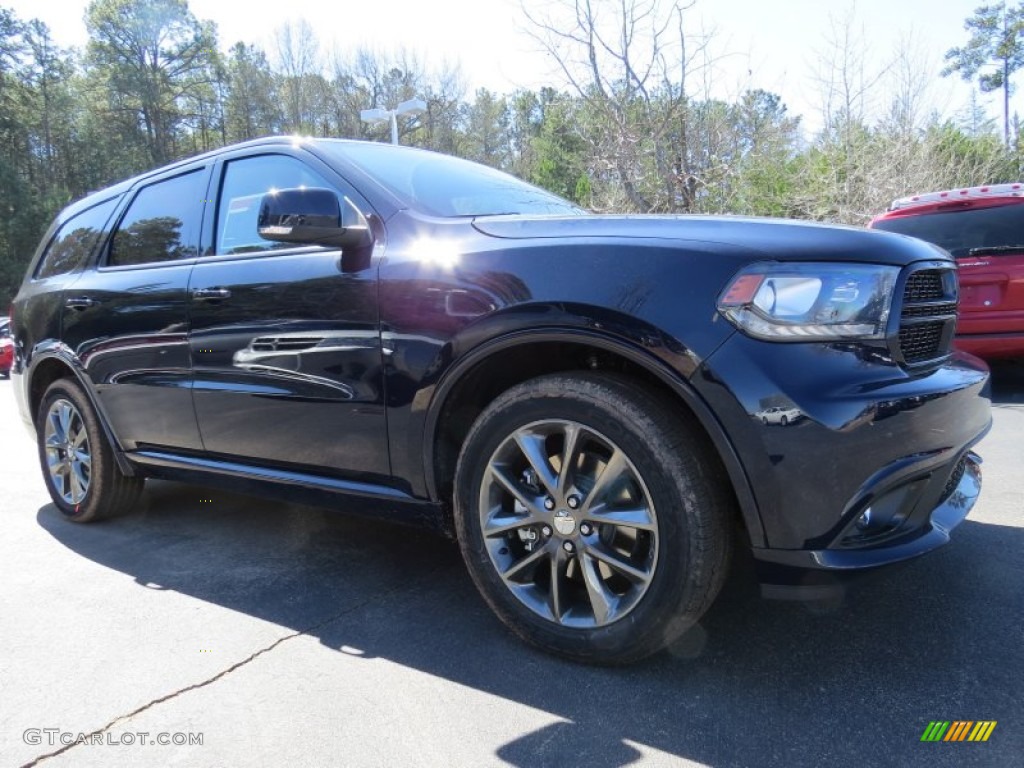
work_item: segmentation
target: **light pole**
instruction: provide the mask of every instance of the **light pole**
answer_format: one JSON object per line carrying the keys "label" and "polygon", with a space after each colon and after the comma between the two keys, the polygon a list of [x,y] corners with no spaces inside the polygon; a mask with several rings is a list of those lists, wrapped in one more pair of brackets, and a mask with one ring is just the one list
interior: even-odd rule
{"label": "light pole", "polygon": [[362,121],[370,123],[390,121],[391,129],[391,144],[398,145],[398,133],[397,116],[417,114],[426,111],[427,105],[425,100],[414,98],[398,104],[393,110],[377,108],[362,110],[360,114]]}

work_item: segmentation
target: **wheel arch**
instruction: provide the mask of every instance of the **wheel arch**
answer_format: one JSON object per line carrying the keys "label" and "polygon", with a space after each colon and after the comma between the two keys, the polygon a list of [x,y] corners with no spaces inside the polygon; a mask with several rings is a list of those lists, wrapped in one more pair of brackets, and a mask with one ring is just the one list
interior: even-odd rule
{"label": "wheel arch", "polygon": [[[525,380],[549,373],[606,368],[623,371],[668,395],[674,402],[681,402],[703,430],[725,470],[738,505],[742,523],[753,546],[764,546],[765,537],[753,489],[732,442],[714,413],[689,383],[665,362],[643,349],[626,341],[588,330],[576,329],[538,329],[512,332],[481,344],[452,365],[437,386],[426,415],[423,446],[424,474],[430,499],[441,500],[449,498],[459,449],[477,415],[500,393]],[[484,371],[501,371],[496,376]],[[565,350],[573,353],[565,357]]]}
{"label": "wheel arch", "polygon": [[26,373],[26,384],[24,390],[30,418],[34,427],[38,428],[38,413],[44,394],[53,382],[63,378],[69,378],[77,382],[83,390],[111,447],[119,469],[125,476],[132,476],[136,474],[134,467],[125,457],[120,443],[112,429],[106,414],[88,377],[70,354],[56,345],[52,348],[37,350],[33,357],[31,368]]}

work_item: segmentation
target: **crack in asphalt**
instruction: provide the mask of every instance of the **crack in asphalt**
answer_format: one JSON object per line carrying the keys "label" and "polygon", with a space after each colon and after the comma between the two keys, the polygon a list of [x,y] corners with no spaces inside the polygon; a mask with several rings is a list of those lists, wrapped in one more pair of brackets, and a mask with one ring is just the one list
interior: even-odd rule
{"label": "crack in asphalt", "polygon": [[431,577],[442,571],[445,567],[438,567],[429,572],[416,584],[410,587],[402,585],[380,592],[317,623],[279,638],[272,643],[254,652],[247,657],[235,663],[208,679],[183,687],[147,703],[126,714],[118,716],[105,725],[87,734],[79,735],[75,741],[51,752],[36,756],[19,768],[31,768],[47,760],[64,754],[83,743],[89,743],[94,736],[101,735],[120,723],[127,721],[159,704],[176,698],[188,692],[206,687],[216,682],[261,656],[272,651],[282,644],[297,637],[313,633],[346,616],[376,601],[386,599],[400,593],[410,593],[426,584],[432,583]]}

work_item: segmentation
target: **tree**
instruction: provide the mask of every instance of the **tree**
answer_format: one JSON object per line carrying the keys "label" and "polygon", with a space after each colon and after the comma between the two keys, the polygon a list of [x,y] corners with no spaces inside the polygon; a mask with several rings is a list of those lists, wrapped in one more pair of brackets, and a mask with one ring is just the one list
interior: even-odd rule
{"label": "tree", "polygon": [[557,194],[587,206],[591,205],[592,187],[587,171],[587,146],[581,135],[579,123],[583,118],[581,113],[585,105],[564,94],[557,94],[549,88],[541,92],[540,104],[542,115],[539,134],[532,139],[533,163],[529,173],[530,181]]}
{"label": "tree", "polygon": [[285,130],[294,133],[314,133],[316,121],[312,108],[317,96],[314,76],[319,74],[320,64],[318,40],[309,22],[304,19],[300,19],[294,23],[288,20],[278,27],[275,33],[276,56],[280,73],[280,89],[285,109]]}
{"label": "tree", "polygon": [[668,0],[558,0],[539,11],[523,10],[534,38],[557,65],[568,87],[585,105],[591,118],[583,138],[590,144],[594,178],[609,192],[604,202],[642,212],[694,211],[699,204],[699,197],[711,175],[702,163],[712,155],[698,145],[702,135],[695,125],[689,88],[692,76],[707,64],[708,37],[688,35],[683,17],[692,4]]}
{"label": "tree", "polygon": [[505,168],[509,163],[510,148],[509,141],[509,118],[506,98],[497,95],[481,87],[476,93],[473,104],[465,104],[464,117],[466,140],[460,154],[466,158],[498,168]]}
{"label": "tree", "polygon": [[1010,123],[1009,100],[1011,92],[1011,76],[1024,65],[1024,7],[1009,8],[1003,3],[977,7],[974,15],[965,21],[964,26],[971,34],[966,46],[952,48],[944,55],[948,64],[942,71],[943,77],[958,72],[965,81],[971,82],[977,76],[979,88],[984,92],[1003,90],[1003,140],[1006,147],[1010,147]]}
{"label": "tree", "polygon": [[226,103],[224,104],[227,142],[237,142],[275,133],[280,130],[283,121],[276,97],[276,89],[273,73],[264,52],[256,46],[238,42],[230,50],[226,67],[227,71]]}
{"label": "tree", "polygon": [[122,132],[129,135],[142,128],[143,142],[153,165],[163,164],[174,156],[178,128],[189,115],[185,102],[190,98],[202,98],[201,90],[213,83],[217,40],[213,24],[201,24],[189,10],[185,0],[93,0],[86,13],[86,23],[90,36],[88,55],[97,83],[109,97],[108,110],[120,124]]}

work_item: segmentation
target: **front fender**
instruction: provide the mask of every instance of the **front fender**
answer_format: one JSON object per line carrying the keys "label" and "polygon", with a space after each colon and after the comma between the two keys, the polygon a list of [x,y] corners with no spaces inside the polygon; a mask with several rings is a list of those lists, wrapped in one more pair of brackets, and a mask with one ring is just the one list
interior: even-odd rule
{"label": "front fender", "polygon": [[[415,398],[425,405],[420,413],[421,429],[410,434],[422,434],[421,442],[410,440],[410,449],[415,448],[421,459],[427,494],[432,500],[441,501],[441,495],[435,476],[436,449],[441,417],[454,390],[463,378],[493,357],[517,346],[552,342],[583,345],[616,355],[640,367],[666,385],[692,412],[706,431],[727,471],[753,544],[760,547],[764,541],[763,529],[750,483],[736,451],[716,416],[687,380],[700,364],[695,354],[673,342],[655,328],[645,327],[632,318],[626,327],[591,318],[589,322],[580,322],[573,326],[535,326],[517,328],[479,342],[453,360],[438,378],[436,384],[422,390]],[[614,333],[624,327],[630,328],[629,336]]]}

